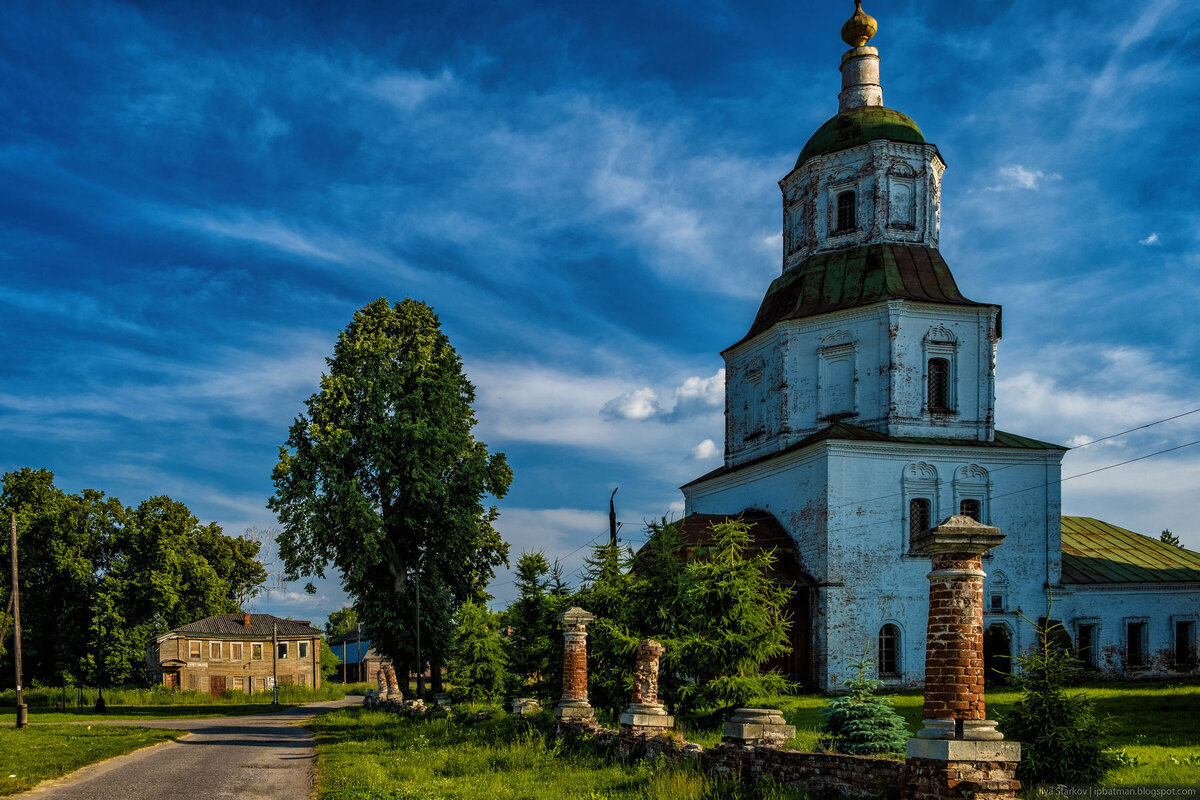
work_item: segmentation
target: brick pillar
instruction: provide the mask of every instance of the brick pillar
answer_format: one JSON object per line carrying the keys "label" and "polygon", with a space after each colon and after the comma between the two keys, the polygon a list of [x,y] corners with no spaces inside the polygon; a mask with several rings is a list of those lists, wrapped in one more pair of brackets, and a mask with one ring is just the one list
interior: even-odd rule
{"label": "brick pillar", "polygon": [[1015,779],[1015,767],[1020,758],[1020,743],[1004,741],[994,721],[986,719],[984,688],[983,643],[983,584],[982,555],[1005,541],[1000,529],[984,525],[966,516],[953,516],[913,541],[913,549],[931,555],[930,587],[924,686],[924,727],[907,746],[909,778],[904,788],[904,798],[1013,798],[1020,785]]}
{"label": "brick pillar", "polygon": [[564,628],[563,695],[555,709],[555,717],[560,718],[591,718],[595,713],[588,702],[586,625],[594,619],[593,615],[577,607],[572,607],[557,618]]}
{"label": "brick pillar", "polygon": [[660,659],[665,650],[661,644],[651,639],[644,639],[639,644],[636,658],[633,689],[630,707],[620,716],[620,724],[623,729],[639,732],[648,732],[671,728],[673,724],[673,717],[666,714],[664,707],[658,700],[658,676]]}

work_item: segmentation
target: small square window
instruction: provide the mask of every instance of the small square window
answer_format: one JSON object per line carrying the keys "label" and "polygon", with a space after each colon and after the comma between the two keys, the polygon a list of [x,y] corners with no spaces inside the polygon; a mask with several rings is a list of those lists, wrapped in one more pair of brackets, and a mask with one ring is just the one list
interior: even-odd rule
{"label": "small square window", "polygon": [[189,659],[200,659],[202,656],[202,642],[198,641],[189,641]]}
{"label": "small square window", "polygon": [[219,660],[221,657],[221,642],[210,642],[210,659],[215,660]]}
{"label": "small square window", "polygon": [[288,658],[288,642],[279,642],[277,650],[277,658],[280,660],[284,660]]}
{"label": "small square window", "polygon": [[297,658],[303,659],[308,657],[308,647],[309,643],[303,641],[298,643],[298,653]]}
{"label": "small square window", "polygon": [[252,643],[251,648],[251,660],[263,660],[263,645],[260,643]]}
{"label": "small square window", "polygon": [[245,691],[245,679],[241,677],[233,677],[232,682],[233,686],[231,687],[236,691]]}
{"label": "small square window", "polygon": [[978,522],[981,522],[980,508],[981,506],[979,499],[969,498],[960,501],[960,515],[968,517]]}
{"label": "small square window", "polygon": [[990,595],[990,601],[989,610],[993,612],[1002,612],[1004,609],[1004,598],[1003,594],[995,593]]}

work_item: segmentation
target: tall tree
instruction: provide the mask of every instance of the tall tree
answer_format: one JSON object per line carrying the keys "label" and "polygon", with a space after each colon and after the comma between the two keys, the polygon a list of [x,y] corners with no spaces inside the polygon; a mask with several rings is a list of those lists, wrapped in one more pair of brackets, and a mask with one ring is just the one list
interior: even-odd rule
{"label": "tall tree", "polygon": [[507,642],[509,668],[516,675],[539,686],[545,678],[550,664],[551,648],[557,644],[554,637],[551,601],[547,594],[549,566],[543,552],[522,553],[517,562],[515,583],[518,595],[505,614],[510,631]]}
{"label": "tall tree", "polygon": [[495,617],[484,605],[468,601],[460,606],[455,622],[453,647],[451,653],[451,680],[464,690],[470,702],[492,699],[501,693],[505,671],[505,659],[504,648],[498,635]]}
{"label": "tall tree", "polygon": [[493,527],[497,512],[483,504],[484,495],[504,496],[513,476],[503,454],[490,454],[485,444],[474,439],[474,388],[463,373],[461,361],[429,306],[409,298],[393,305],[381,298],[360,309],[338,338],[317,392],[306,401],[306,412],[295,419],[273,475],[276,492],[268,504],[280,519],[279,551],[287,576],[322,575],[331,563],[337,570],[377,648],[398,663],[409,663],[415,650],[415,599],[419,580],[421,600],[421,642],[433,666],[434,688],[440,688],[440,661],[448,646],[453,610],[465,600],[481,598],[496,566],[506,563],[507,547]]}
{"label": "tall tree", "polygon": [[346,606],[329,614],[325,627],[326,637],[333,638],[355,630],[359,623],[357,611],[351,606]]}

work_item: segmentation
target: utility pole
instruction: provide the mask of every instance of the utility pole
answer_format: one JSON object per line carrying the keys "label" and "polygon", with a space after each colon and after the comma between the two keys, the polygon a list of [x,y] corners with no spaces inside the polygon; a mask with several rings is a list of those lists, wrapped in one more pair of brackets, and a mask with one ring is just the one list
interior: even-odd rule
{"label": "utility pole", "polygon": [[24,728],[27,724],[27,706],[23,700],[22,671],[21,635],[19,607],[18,566],[17,543],[17,527],[14,511],[10,515],[11,521],[11,566],[12,582],[11,587],[14,624],[14,656],[16,691],[16,728]]}
{"label": "utility pole", "polygon": [[[356,627],[357,636],[356,643],[356,667],[355,674],[356,680],[361,681],[365,679],[359,674],[363,672],[362,667],[361,647],[362,635],[362,622],[357,622]],[[343,668],[343,683],[347,682],[345,668]]]}
{"label": "utility pole", "polygon": [[273,628],[272,641],[273,645],[272,654],[272,670],[273,692],[273,705],[278,706],[278,686],[277,669],[278,647],[278,642],[277,621],[273,621]]}
{"label": "utility pole", "polygon": [[421,642],[420,638],[421,626],[420,599],[420,573],[421,557],[417,559],[416,579],[416,640],[417,662],[417,699],[423,699],[425,689],[424,682],[424,674],[421,650]]}
{"label": "utility pole", "polygon": [[619,487],[614,489],[610,497],[609,525],[610,533],[610,546],[615,546],[617,543],[617,533],[618,527],[615,510],[614,499]]}

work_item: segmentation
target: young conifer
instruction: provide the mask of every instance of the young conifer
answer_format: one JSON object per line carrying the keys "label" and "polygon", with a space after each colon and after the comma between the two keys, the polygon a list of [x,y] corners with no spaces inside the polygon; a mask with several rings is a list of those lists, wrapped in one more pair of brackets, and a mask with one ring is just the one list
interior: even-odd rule
{"label": "young conifer", "polygon": [[866,677],[867,672],[875,665],[864,654],[852,663],[857,670],[857,676],[843,681],[848,690],[847,694],[834,698],[822,709],[823,723],[821,729],[825,735],[818,741],[822,746],[844,753],[856,755],[903,755],[910,735],[903,719],[892,707],[890,698],[878,695],[877,691],[883,685],[882,681]]}

